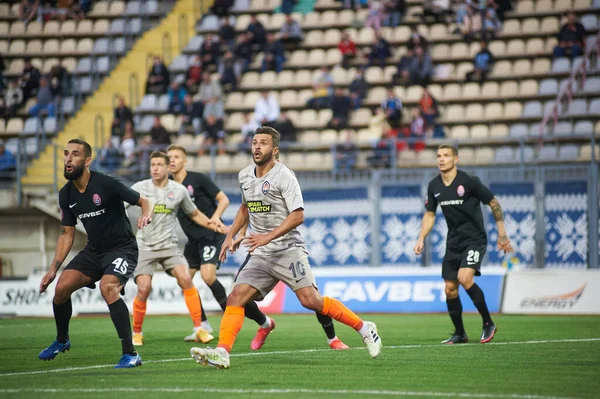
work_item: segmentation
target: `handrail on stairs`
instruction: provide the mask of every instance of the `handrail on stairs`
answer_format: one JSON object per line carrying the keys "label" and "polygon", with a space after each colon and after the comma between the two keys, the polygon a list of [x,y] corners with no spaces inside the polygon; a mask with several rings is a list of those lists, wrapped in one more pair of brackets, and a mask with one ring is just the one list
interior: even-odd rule
{"label": "handrail on stairs", "polygon": [[188,26],[188,15],[183,13],[179,15],[178,24],[178,49],[180,52],[189,41]]}
{"label": "handrail on stairs", "polygon": [[130,73],[129,80],[129,104],[132,108],[134,104],[139,104],[139,76],[137,72],[134,71]]}
{"label": "handrail on stairs", "polygon": [[[94,146],[97,148],[104,146],[105,129],[105,125],[104,118],[102,114],[98,113],[95,117],[94,122]],[[100,128],[97,127],[100,126]]]}
{"label": "handrail on stairs", "polygon": [[170,32],[164,32],[163,36],[162,37],[162,56],[163,60],[166,65],[170,64],[172,62],[173,50],[173,46],[171,34]]}

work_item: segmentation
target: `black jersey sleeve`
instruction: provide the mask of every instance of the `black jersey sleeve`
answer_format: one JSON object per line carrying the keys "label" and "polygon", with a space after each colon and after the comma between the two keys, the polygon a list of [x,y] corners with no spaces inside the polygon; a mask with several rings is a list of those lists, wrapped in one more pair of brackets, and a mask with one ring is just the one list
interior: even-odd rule
{"label": "black jersey sleeve", "polygon": [[485,204],[489,204],[494,197],[494,195],[491,190],[482,183],[478,177],[472,176],[470,180],[470,188],[473,196],[478,199]]}
{"label": "black jersey sleeve", "polygon": [[106,175],[106,184],[110,191],[122,201],[128,203],[132,205],[136,205],[139,201],[140,197],[140,193],[127,186],[120,180],[111,176]]}
{"label": "black jersey sleeve", "polygon": [[437,206],[437,200],[434,195],[432,185],[432,183],[430,183],[427,190],[427,197],[425,203],[425,207],[427,212],[436,212]]}
{"label": "black jersey sleeve", "polygon": [[68,201],[68,197],[67,192],[68,190],[66,185],[59,193],[59,205],[61,217],[61,226],[75,226],[77,222],[76,216],[71,212],[70,207]]}
{"label": "black jersey sleeve", "polygon": [[221,191],[217,185],[207,176],[203,174],[198,174],[196,181],[197,187],[201,188],[207,195],[211,200],[214,200],[219,192]]}

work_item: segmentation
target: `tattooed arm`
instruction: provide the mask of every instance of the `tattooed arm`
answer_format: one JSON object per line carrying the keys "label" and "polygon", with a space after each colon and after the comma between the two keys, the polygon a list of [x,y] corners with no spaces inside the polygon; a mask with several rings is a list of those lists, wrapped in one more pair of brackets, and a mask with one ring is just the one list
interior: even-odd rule
{"label": "tattooed arm", "polygon": [[505,228],[503,212],[500,204],[498,200],[494,197],[488,205],[491,207],[492,213],[497,225],[498,235],[498,249],[503,250],[505,253],[513,251],[508,237]]}
{"label": "tattooed arm", "polygon": [[55,278],[57,273],[72,247],[75,233],[75,226],[61,226],[61,233],[58,239],[55,255],[50,269],[40,283],[40,293],[43,293]]}

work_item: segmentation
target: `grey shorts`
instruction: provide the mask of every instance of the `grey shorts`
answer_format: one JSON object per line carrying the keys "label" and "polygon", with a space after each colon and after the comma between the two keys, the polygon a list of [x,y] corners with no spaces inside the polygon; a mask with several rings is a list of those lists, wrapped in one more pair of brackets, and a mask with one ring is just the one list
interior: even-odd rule
{"label": "grey shorts", "polygon": [[150,251],[146,250],[139,250],[138,264],[134,274],[134,278],[140,275],[148,275],[152,276],[158,265],[162,266],[164,270],[170,274],[169,271],[178,265],[183,265],[187,267],[188,263],[177,247],[163,250]]}
{"label": "grey shorts", "polygon": [[239,272],[234,283],[234,287],[240,284],[247,284],[253,287],[259,291],[260,297],[256,300],[261,300],[281,281],[294,291],[307,287],[317,287],[316,282],[309,264],[307,251],[302,248],[290,248],[278,254],[272,254],[267,257],[254,255],[249,256]]}

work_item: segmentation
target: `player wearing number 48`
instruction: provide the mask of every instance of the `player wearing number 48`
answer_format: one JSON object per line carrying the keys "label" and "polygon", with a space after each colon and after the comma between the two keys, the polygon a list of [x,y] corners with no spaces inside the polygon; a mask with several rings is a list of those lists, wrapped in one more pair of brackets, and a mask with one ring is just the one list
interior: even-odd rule
{"label": "player wearing number 48", "polygon": [[421,231],[414,250],[418,256],[423,252],[425,239],[434,226],[437,204],[441,206],[448,228],[446,251],[442,265],[442,276],[445,281],[445,291],[448,311],[455,328],[454,335],[441,343],[446,344],[468,343],[468,338],[463,326],[462,313],[462,306],[459,296],[459,284],[463,286],[481,315],[483,320],[483,329],[479,342],[486,343],[492,340],[497,330],[496,326],[490,316],[483,292],[474,281],[474,276],[481,275],[480,269],[487,245],[487,236],[484,225],[480,202],[490,206],[497,225],[498,235],[498,249],[508,253],[513,251],[505,229],[502,209],[494,194],[477,178],[457,169],[457,164],[459,160],[457,147],[442,144],[437,150],[437,160],[440,174],[429,183],[425,205],[426,211],[423,217]]}

